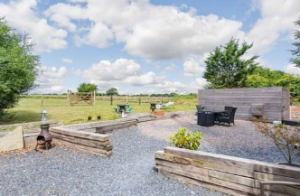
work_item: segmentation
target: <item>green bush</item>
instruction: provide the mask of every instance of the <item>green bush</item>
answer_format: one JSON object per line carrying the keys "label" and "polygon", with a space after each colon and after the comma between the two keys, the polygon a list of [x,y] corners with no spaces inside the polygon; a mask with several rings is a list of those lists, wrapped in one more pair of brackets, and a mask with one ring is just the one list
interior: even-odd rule
{"label": "green bush", "polygon": [[198,132],[187,132],[187,129],[185,128],[181,128],[175,135],[169,138],[170,140],[170,145],[173,146],[177,147],[182,148],[193,150],[197,150],[198,149],[200,145],[200,141],[202,136],[202,134]]}

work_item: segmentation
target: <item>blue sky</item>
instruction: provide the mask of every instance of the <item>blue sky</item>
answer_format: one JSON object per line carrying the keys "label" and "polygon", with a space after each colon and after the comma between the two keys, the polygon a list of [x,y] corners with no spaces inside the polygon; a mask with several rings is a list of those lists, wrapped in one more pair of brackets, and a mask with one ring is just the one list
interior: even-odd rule
{"label": "blue sky", "polygon": [[228,42],[232,37],[255,44],[245,58],[254,55],[260,55],[259,61],[262,66],[282,70],[294,74],[300,74],[299,70],[289,63],[291,44],[293,40],[292,32],[298,28],[292,23],[299,18],[300,0],[232,0],[228,1],[216,0],[106,0],[67,0],[63,1],[55,0],[1,0],[0,5],[0,16],[4,16],[8,24],[21,33],[27,32],[35,44],[34,52],[41,57],[40,75],[36,83],[40,86],[31,93],[63,93],[68,89],[75,90],[78,85],[83,82],[91,82],[98,85],[99,93],[111,87],[117,87],[121,93],[169,93],[173,92],[184,93],[194,93],[205,86],[206,80],[202,78],[205,67],[204,60],[215,47]]}

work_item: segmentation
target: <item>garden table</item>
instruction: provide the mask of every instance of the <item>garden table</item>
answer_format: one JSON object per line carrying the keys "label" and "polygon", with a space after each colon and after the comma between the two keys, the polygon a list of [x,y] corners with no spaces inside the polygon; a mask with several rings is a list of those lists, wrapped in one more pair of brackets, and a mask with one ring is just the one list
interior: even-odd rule
{"label": "garden table", "polygon": [[197,118],[198,116],[197,123],[198,125],[203,126],[211,126],[215,125],[216,115],[227,112],[224,110],[204,110],[200,112],[197,112]]}
{"label": "garden table", "polygon": [[132,111],[132,107],[131,109],[130,105],[126,104],[119,104],[118,104],[116,109],[115,107],[115,112],[118,113],[122,113],[122,111],[131,113]]}

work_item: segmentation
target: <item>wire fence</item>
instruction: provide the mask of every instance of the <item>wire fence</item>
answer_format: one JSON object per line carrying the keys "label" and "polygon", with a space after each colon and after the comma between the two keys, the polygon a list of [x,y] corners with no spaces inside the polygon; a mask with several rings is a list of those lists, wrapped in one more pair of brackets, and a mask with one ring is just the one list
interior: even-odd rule
{"label": "wire fence", "polygon": [[[96,96],[96,102],[99,102],[103,101],[107,102],[111,102],[111,100],[112,98],[112,102],[116,102],[133,103],[159,103],[157,102],[164,103],[173,102],[173,97],[154,97],[148,96],[150,97],[128,96],[114,96],[111,98],[111,96]],[[41,99],[41,100],[52,99],[63,99],[67,100],[67,95],[23,95],[22,98]]]}

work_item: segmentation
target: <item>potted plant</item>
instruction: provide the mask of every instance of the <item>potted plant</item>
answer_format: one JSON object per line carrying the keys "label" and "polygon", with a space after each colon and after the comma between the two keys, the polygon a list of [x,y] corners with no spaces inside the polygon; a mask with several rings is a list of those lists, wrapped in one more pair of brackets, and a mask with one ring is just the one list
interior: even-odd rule
{"label": "potted plant", "polygon": [[260,132],[266,136],[272,139],[275,144],[287,162],[288,163],[284,163],[284,164],[292,166],[300,167],[300,165],[294,164],[294,161],[296,157],[300,150],[300,126],[295,126],[295,127],[282,124],[275,125],[266,123],[258,122],[256,120],[255,124],[256,130]]}
{"label": "potted plant", "polygon": [[198,150],[198,149],[200,145],[200,141],[202,137],[202,134],[199,132],[188,132],[186,128],[181,128],[176,134],[169,138],[170,142],[170,145],[173,146],[180,148],[183,148],[193,150]]}

